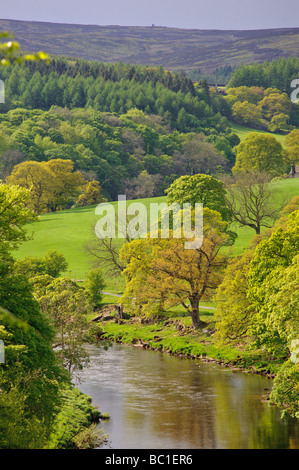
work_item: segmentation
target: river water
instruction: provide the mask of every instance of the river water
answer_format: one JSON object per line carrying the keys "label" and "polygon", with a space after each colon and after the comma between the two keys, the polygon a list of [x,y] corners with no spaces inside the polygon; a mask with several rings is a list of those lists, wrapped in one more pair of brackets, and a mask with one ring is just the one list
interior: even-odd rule
{"label": "river water", "polygon": [[115,344],[106,351],[102,347],[94,345],[88,347],[91,357],[90,366],[80,372],[80,382],[76,384],[80,390],[92,397],[93,402],[103,412],[110,412],[111,420],[101,421],[100,425],[109,435],[109,439],[103,448],[123,449],[299,449],[299,419],[281,419],[279,409],[261,401],[262,396],[268,393],[272,386],[272,380],[262,376],[236,372],[214,363],[205,363],[195,360],[171,356],[167,354],[126,345]]}

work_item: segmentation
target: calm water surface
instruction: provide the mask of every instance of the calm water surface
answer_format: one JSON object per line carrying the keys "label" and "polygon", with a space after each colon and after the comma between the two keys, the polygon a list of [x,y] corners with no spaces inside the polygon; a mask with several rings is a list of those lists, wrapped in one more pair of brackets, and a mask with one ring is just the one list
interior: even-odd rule
{"label": "calm water surface", "polygon": [[266,449],[299,449],[299,422],[294,419],[281,419],[279,411],[275,407],[271,407],[261,401],[261,397],[271,389],[272,381],[262,376],[233,372],[229,369],[212,363],[203,363],[189,359],[183,359],[158,352],[126,345],[114,345],[106,351],[102,347],[94,346],[89,347],[91,358],[90,366],[80,373],[80,381],[77,385],[83,392],[89,395],[102,412],[109,412],[111,417],[110,421],[103,421],[100,426],[109,434],[109,441],[105,447],[115,449]]}

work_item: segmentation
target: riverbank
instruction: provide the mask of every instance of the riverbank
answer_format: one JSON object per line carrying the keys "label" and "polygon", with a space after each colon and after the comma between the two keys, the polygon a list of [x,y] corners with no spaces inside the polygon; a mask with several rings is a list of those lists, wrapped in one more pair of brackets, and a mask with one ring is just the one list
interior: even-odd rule
{"label": "riverbank", "polygon": [[101,341],[106,340],[118,343],[130,344],[136,347],[158,351],[162,353],[195,359],[199,359],[204,362],[215,362],[236,370],[261,374],[274,378],[281,364],[273,359],[262,350],[247,351],[243,349],[230,347],[221,347],[216,344],[213,335],[215,331],[215,323],[213,315],[205,315],[205,320],[208,319],[206,328],[195,331],[191,326],[188,318],[168,318],[152,321],[134,317],[123,319],[118,319],[115,312],[108,314],[100,315],[93,319],[96,336]]}

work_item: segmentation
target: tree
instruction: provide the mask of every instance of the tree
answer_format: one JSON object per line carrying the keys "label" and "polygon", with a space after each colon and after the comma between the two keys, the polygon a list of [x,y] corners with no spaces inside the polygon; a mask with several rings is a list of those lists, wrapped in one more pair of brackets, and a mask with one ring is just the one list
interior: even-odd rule
{"label": "tree", "polygon": [[215,340],[221,345],[225,344],[232,345],[237,345],[251,339],[251,328],[254,318],[255,310],[247,296],[248,286],[248,273],[250,265],[254,255],[254,250],[246,250],[242,256],[230,259],[222,281],[216,292],[216,306],[215,315],[217,319],[217,329],[215,335]]}
{"label": "tree", "polygon": [[101,193],[101,187],[99,182],[97,181],[91,181],[86,184],[84,191],[78,198],[76,202],[77,207],[78,206],[85,206],[98,204],[106,201],[108,200],[104,198]]}
{"label": "tree", "polygon": [[149,174],[147,170],[142,170],[136,178],[128,179],[126,181],[126,193],[128,197],[132,199],[137,198],[145,198],[152,197],[154,194],[157,180],[159,179],[159,175],[153,175]]}
{"label": "tree", "polygon": [[70,160],[57,159],[44,162],[27,161],[15,166],[11,174],[6,180],[8,184],[16,184],[22,187],[27,188],[30,192],[29,206],[38,214],[46,210],[47,212],[56,211],[58,207],[65,207],[76,200],[83,187],[86,182],[83,176],[79,171],[73,172],[74,163]]}
{"label": "tree", "polygon": [[227,161],[223,155],[218,151],[212,143],[208,142],[203,134],[189,133],[186,137],[180,151],[174,152],[174,163],[177,176],[178,175],[194,175],[199,173],[214,174],[223,171],[227,168]]}
{"label": "tree", "polygon": [[285,138],[285,145],[287,153],[288,158],[288,162],[291,163],[293,162],[298,163],[299,159],[299,130],[297,129],[293,129]]}
{"label": "tree", "polygon": [[276,115],[283,114],[289,117],[291,109],[292,103],[286,93],[281,93],[277,90],[272,93],[272,89],[268,89],[265,97],[259,102],[258,106],[262,113],[266,119],[270,120]]}
{"label": "tree", "polygon": [[264,87],[259,87],[251,86],[253,87],[243,86],[238,87],[229,87],[227,90],[227,98],[226,96],[227,101],[233,105],[237,102],[243,103],[246,102],[255,105],[257,105],[264,96]]}
{"label": "tree", "polygon": [[70,373],[79,368],[88,362],[88,355],[82,346],[85,340],[85,334],[88,328],[88,324],[86,315],[89,310],[84,289],[78,286],[75,282],[65,278],[53,278],[47,275],[43,275],[30,279],[34,287],[35,294],[39,302],[42,311],[47,317],[52,319],[57,332],[57,339],[59,347],[59,355],[65,366]]}
{"label": "tree", "polygon": [[282,114],[275,114],[272,118],[270,123],[268,126],[268,128],[270,132],[284,131],[289,131],[293,128],[287,123],[289,122],[289,118],[286,114],[280,113]]}
{"label": "tree", "polygon": [[86,291],[88,300],[91,305],[93,309],[99,308],[101,306],[103,299],[103,295],[102,291],[105,287],[105,283],[101,269],[97,268],[90,271],[87,275],[85,286]]}
{"label": "tree", "polygon": [[193,328],[199,328],[206,324],[199,319],[199,306],[201,301],[210,299],[221,280],[227,261],[227,257],[220,253],[221,248],[230,243],[229,236],[225,231],[227,223],[222,220],[218,212],[204,208],[204,236],[203,245],[197,249],[185,249],[184,239],[172,238],[167,239],[153,238],[134,240],[122,246],[120,254],[120,258],[126,262],[124,273],[126,277],[126,288],[121,301],[130,308],[152,313],[161,313],[167,307],[179,304],[183,306],[191,317]]}
{"label": "tree", "polygon": [[[5,257],[2,251],[0,263],[0,290],[1,306],[10,314],[1,315],[0,322],[0,331],[4,329],[8,334],[5,338],[5,362],[0,374],[1,385],[0,390],[1,415],[0,424],[1,432],[0,447],[9,448],[13,447],[29,448],[35,445],[42,448],[45,444],[52,428],[53,419],[56,414],[59,403],[59,388],[62,382],[68,382],[65,373],[52,348],[52,342],[54,338],[54,330],[49,320],[41,313],[38,303],[33,297],[32,288],[28,280],[24,276],[13,273],[13,260],[7,253]],[[9,415],[9,423],[7,419]]]}
{"label": "tree", "polygon": [[285,170],[284,152],[282,146],[275,137],[266,134],[253,132],[247,135],[245,139],[237,146],[236,163],[232,170],[233,174],[255,170],[256,171],[261,171],[268,172],[273,176],[282,174]]}
{"label": "tree", "polygon": [[41,163],[32,161],[26,161],[15,166],[10,176],[6,178],[7,185],[17,185],[28,190],[30,197],[28,201],[28,206],[38,214],[40,214],[45,208],[50,197],[54,182],[54,174],[46,166]]}
{"label": "tree", "polygon": [[292,359],[291,355],[294,341],[298,340],[299,328],[298,312],[299,308],[298,283],[299,271],[298,257],[299,247],[299,211],[295,210],[289,214],[287,224],[277,224],[278,228],[269,232],[268,236],[243,254],[240,258],[232,260],[218,289],[216,298],[217,302],[216,315],[218,317],[216,337],[221,344],[236,344],[245,347],[260,349],[268,353],[271,359],[278,360],[282,364],[274,381],[274,385],[270,397],[272,402],[280,406],[293,416],[298,416],[299,406],[299,399],[298,381],[299,377],[298,360]]}
{"label": "tree", "polygon": [[50,193],[47,204],[48,210],[56,211],[58,207],[65,207],[69,204],[73,204],[76,199],[82,190],[86,182],[82,174],[78,171],[73,172],[74,164],[71,160],[55,159],[40,163],[50,170],[54,175],[54,179],[51,192]]}
{"label": "tree", "polygon": [[14,268],[16,273],[21,274],[29,278],[29,279],[38,275],[45,274],[54,277],[59,277],[62,273],[66,271],[68,264],[64,256],[54,250],[49,250],[44,258],[36,257],[27,257],[20,259],[16,260],[14,264]]}
{"label": "tree", "polygon": [[258,106],[254,104],[247,101],[241,102],[238,101],[232,105],[232,116],[236,122],[245,125],[252,126],[256,128],[263,126],[262,119],[262,113]]}
{"label": "tree", "polygon": [[244,173],[240,173],[233,177],[228,177],[224,179],[226,192],[225,197],[226,203],[231,212],[233,220],[241,226],[248,226],[255,230],[256,234],[260,234],[262,227],[271,227],[279,215],[284,205],[278,205],[275,199],[275,188],[271,183],[271,177],[268,173],[255,171]]}
{"label": "tree", "polygon": [[29,196],[29,191],[17,186],[9,186],[4,184],[0,184],[0,245],[4,246],[7,251],[15,247],[20,243],[27,239],[26,231],[24,227],[28,222],[36,220],[36,215],[30,209],[26,207]]}
{"label": "tree", "polygon": [[224,184],[219,180],[209,175],[197,174],[192,176],[186,175],[182,176],[174,181],[170,187],[165,191],[167,195],[167,204],[179,203],[182,208],[183,203],[190,203],[193,208],[196,203],[202,203],[204,207],[218,211],[224,220],[229,221],[231,218],[231,213],[226,203]]}
{"label": "tree", "polygon": [[0,176],[3,180],[10,175],[14,167],[15,166],[20,163],[26,160],[26,155],[21,152],[17,150],[7,150],[0,156],[1,164]]}

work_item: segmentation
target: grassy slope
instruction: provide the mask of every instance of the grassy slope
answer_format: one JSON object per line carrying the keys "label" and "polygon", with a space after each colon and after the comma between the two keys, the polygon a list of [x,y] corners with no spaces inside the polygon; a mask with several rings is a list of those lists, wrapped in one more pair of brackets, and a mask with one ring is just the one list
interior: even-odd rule
{"label": "grassy slope", "polygon": [[177,71],[182,70],[188,71],[199,68],[205,72],[227,65],[256,62],[261,63],[282,57],[298,56],[299,28],[274,29],[250,31],[181,29],[164,27],[110,26],[63,24],[40,22],[10,20],[0,19],[0,30],[6,30],[13,31],[23,50],[32,51],[44,50],[51,54],[108,62],[116,62],[120,61],[134,64],[153,65],[161,65],[168,69]]}
{"label": "grassy slope", "polygon": [[[44,256],[49,249],[55,249],[64,254],[69,263],[69,272],[66,274],[76,279],[84,279],[86,274],[92,266],[93,259],[89,257],[84,249],[84,245],[90,238],[95,236],[94,231],[95,225],[100,216],[95,216],[95,206],[69,210],[54,213],[41,215],[39,222],[28,225],[28,234],[32,234],[33,238],[22,245],[15,253],[15,257],[36,256]],[[286,202],[292,197],[299,194],[299,178],[282,180],[274,183],[276,188],[275,195],[277,199],[277,203]],[[240,254],[244,248],[248,245],[254,233],[253,229],[234,227],[238,234],[238,238],[232,250],[232,254]],[[121,290],[121,285],[113,280],[109,280],[107,290],[114,292]],[[164,197],[155,198],[140,200],[148,207],[150,203],[165,201]]]}
{"label": "grassy slope", "polygon": [[[23,244],[15,253],[16,258],[22,258],[28,256],[44,256],[48,250],[54,249],[64,254],[69,264],[69,270],[66,274],[75,279],[85,279],[86,274],[92,267],[94,259],[89,256],[84,247],[88,240],[95,237],[95,226],[100,217],[95,214],[96,205],[91,207],[80,208],[42,215],[39,222],[28,225],[28,235],[32,236],[32,239]],[[157,198],[149,198],[141,201],[148,207],[151,202],[158,203],[165,200],[164,196]],[[118,291],[119,283],[114,283],[112,279],[108,286]],[[112,203],[116,209],[118,203]]]}
{"label": "grassy slope", "polygon": [[231,123],[231,127],[234,132],[238,135],[241,141],[244,140],[249,133],[255,132],[268,134],[275,137],[283,146],[284,143],[285,135],[276,133],[272,133],[265,131],[261,130],[257,130],[244,126],[235,123]]}

